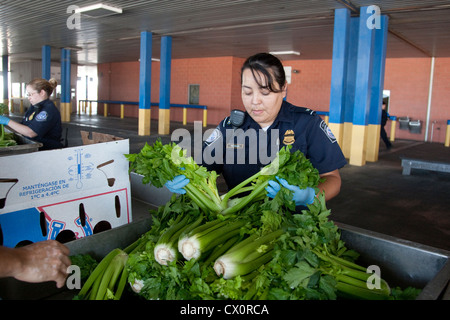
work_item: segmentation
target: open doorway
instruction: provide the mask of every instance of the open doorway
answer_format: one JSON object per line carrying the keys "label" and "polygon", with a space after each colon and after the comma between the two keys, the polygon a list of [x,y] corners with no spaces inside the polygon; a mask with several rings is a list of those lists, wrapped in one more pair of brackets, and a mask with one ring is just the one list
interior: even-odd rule
{"label": "open doorway", "polygon": [[[97,66],[95,65],[93,66],[78,66],[77,75],[77,96],[77,106],[81,100],[98,100],[98,83]],[[97,103],[92,103],[92,114],[97,114]],[[82,107],[81,114],[85,113],[85,111]],[[86,113],[89,113],[89,110],[86,110]]]}
{"label": "open doorway", "polygon": [[390,90],[383,90],[383,102],[387,103],[386,104],[386,110],[389,115],[389,110],[390,94]]}

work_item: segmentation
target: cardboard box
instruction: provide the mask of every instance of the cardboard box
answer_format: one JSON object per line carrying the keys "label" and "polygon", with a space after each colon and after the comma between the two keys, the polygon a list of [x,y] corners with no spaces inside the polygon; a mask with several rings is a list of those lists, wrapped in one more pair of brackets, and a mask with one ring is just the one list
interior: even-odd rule
{"label": "cardboard box", "polygon": [[48,239],[54,239],[64,242],[81,238],[128,223],[132,221],[130,182],[128,171],[129,164],[124,155],[129,153],[129,139],[54,150],[2,157],[0,159],[0,244],[10,247]]}

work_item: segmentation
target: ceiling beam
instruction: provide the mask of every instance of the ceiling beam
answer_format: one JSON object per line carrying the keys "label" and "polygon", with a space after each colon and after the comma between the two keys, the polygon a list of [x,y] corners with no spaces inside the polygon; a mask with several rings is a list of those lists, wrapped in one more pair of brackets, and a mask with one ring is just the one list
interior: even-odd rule
{"label": "ceiling beam", "polygon": [[429,51],[423,48],[410,40],[406,37],[405,36],[389,27],[388,30],[389,34],[390,34],[403,41],[409,45],[413,47],[426,55],[426,56],[431,57],[433,56]]}

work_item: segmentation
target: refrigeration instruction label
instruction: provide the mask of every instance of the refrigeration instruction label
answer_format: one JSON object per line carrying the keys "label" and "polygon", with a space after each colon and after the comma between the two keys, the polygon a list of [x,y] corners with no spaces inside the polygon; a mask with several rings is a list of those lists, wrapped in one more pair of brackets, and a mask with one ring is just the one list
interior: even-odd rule
{"label": "refrigeration instruction label", "polygon": [[46,182],[23,186],[21,191],[19,193],[19,197],[26,198],[30,200],[41,199],[54,196],[60,195],[62,190],[69,188],[69,184],[64,180],[55,180]]}

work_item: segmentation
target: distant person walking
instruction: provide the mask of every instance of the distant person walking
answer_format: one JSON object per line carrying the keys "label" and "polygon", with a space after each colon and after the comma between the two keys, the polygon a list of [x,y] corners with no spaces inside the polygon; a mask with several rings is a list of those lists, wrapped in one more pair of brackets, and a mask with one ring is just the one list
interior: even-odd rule
{"label": "distant person walking", "polygon": [[392,144],[389,139],[386,132],[385,127],[386,124],[389,117],[389,115],[386,110],[386,102],[383,102],[382,105],[381,127],[380,135],[385,144],[387,149],[389,150],[392,148]]}

